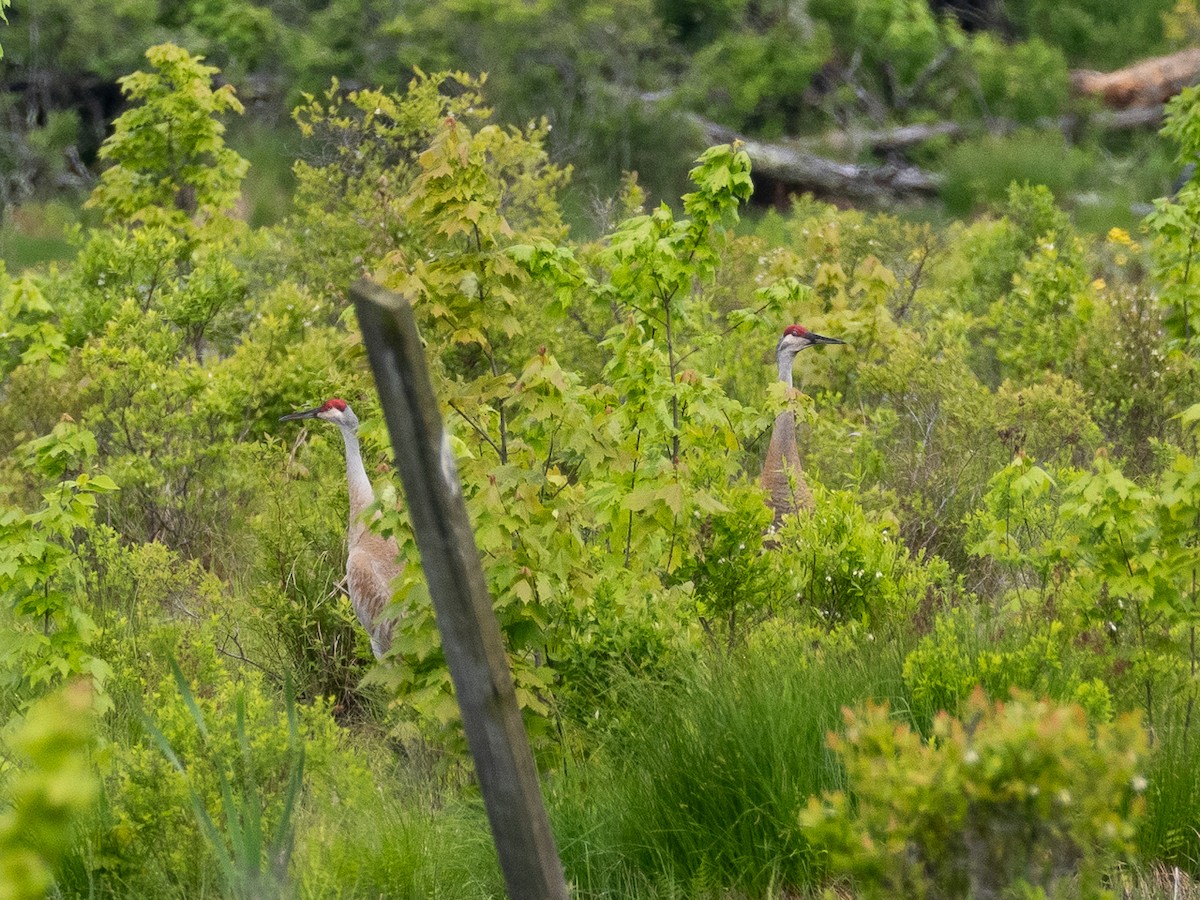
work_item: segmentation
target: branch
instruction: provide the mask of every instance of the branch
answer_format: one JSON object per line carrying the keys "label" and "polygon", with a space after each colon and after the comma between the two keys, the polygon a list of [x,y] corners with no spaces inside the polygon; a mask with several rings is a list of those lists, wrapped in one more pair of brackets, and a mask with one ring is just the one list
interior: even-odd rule
{"label": "branch", "polygon": [[448,405],[466,421],[471,428],[475,431],[477,435],[493,448],[499,458],[503,459],[500,448],[485,430],[474,420],[470,417],[455,403],[452,400]]}

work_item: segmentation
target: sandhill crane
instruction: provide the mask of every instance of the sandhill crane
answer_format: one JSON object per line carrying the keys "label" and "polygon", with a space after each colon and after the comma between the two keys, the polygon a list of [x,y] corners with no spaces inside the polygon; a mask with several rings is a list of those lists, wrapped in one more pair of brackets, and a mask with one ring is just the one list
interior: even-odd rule
{"label": "sandhill crane", "polygon": [[[784,411],[776,417],[763,469],[761,483],[769,495],[768,504],[774,511],[774,524],[777,528],[784,517],[801,509],[812,509],[813,499],[803,474],[797,445],[795,416],[791,411]],[[820,335],[794,324],[786,328],[777,345],[776,352],[779,379],[791,388],[793,384],[792,368],[796,355],[805,348],[818,344],[845,344],[841,340]]]}
{"label": "sandhill crane", "polygon": [[344,443],[349,494],[349,513],[347,579],[347,589],[354,610],[360,622],[369,634],[372,650],[376,658],[381,658],[391,644],[394,619],[378,623],[377,618],[391,599],[393,581],[403,569],[395,540],[372,533],[363,513],[374,502],[374,493],[364,467],[357,435],[358,419],[344,400],[333,397],[317,408],[292,413],[281,417],[280,421],[316,418],[336,425],[341,432]]}

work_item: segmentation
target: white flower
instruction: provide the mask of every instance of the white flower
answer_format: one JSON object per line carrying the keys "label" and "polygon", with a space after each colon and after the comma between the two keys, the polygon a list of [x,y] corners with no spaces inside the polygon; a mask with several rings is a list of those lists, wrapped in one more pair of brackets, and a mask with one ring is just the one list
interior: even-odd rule
{"label": "white flower", "polygon": [[1148,786],[1148,781],[1143,775],[1136,775],[1132,780],[1131,784],[1134,791],[1139,793],[1145,790]]}
{"label": "white flower", "polygon": [[973,765],[979,761],[979,755],[977,751],[972,748],[965,753],[963,759],[967,765]]}

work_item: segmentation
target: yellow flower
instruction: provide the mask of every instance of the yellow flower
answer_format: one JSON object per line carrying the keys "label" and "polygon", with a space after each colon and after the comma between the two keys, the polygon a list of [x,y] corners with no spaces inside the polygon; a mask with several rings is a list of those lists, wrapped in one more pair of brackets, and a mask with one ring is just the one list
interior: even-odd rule
{"label": "yellow flower", "polygon": [[1132,247],[1134,243],[1129,233],[1124,228],[1114,227],[1109,230],[1107,237],[1108,241],[1112,243]]}

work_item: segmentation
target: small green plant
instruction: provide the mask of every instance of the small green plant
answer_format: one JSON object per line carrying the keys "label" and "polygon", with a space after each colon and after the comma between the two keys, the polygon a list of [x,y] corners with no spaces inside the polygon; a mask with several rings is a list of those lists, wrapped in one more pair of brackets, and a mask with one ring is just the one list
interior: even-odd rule
{"label": "small green plant", "polygon": [[[1197,239],[1200,232],[1200,188],[1194,175],[1174,196],[1156,200],[1154,211],[1147,216],[1145,223],[1151,235],[1151,251],[1154,261],[1154,273],[1161,288],[1161,301],[1166,310],[1165,325],[1173,342],[1188,352],[1200,328],[1200,267],[1197,263]],[[1179,145],[1177,161],[1181,167],[1200,161],[1200,87],[1189,87],[1180,92],[1168,103],[1163,133]]]}
{"label": "small green plant", "polygon": [[1113,716],[1113,698],[1105,682],[1082,671],[1068,639],[1072,631],[1060,620],[1037,617],[1024,624],[1014,616],[996,615],[989,620],[976,606],[958,606],[936,619],[933,632],[905,657],[904,676],[918,721],[929,721],[941,710],[958,715],[979,685],[991,698],[1004,698],[1014,689],[1029,691],[1063,702],[1074,702],[1083,707],[1093,721],[1109,721]]}
{"label": "small green plant", "polygon": [[787,555],[797,591],[795,602],[816,611],[824,621],[831,624],[858,621],[875,625],[907,620],[930,592],[936,592],[949,573],[943,561],[911,554],[896,531],[895,523],[870,517],[848,491],[827,491],[817,486],[814,512],[785,525],[781,538],[782,551]]}
{"label": "small green plant", "polygon": [[[265,786],[258,783],[252,758],[253,748],[246,724],[246,699],[243,691],[234,695],[234,730],[241,761],[216,757],[206,760],[215,772],[220,794],[223,817],[215,821],[201,794],[192,788],[189,797],[194,815],[217,861],[229,895],[240,900],[263,900],[286,895],[287,874],[294,843],[294,815],[304,779],[305,747],[300,737],[296,707],[289,686],[285,694],[287,715],[289,769],[281,796],[282,802],[272,829],[266,815]],[[205,745],[210,744],[210,734],[203,714],[177,662],[172,658],[170,663],[180,694]],[[175,770],[186,779],[189,769],[148,715],[144,720],[145,727]],[[229,769],[241,773],[240,790],[236,791],[227,773]]]}
{"label": "small green plant", "polygon": [[971,101],[985,103],[984,115],[995,117],[1010,118],[1022,123],[1032,123],[1039,118],[1058,115],[1068,100],[1068,72],[1066,62],[1061,52],[1036,38],[1010,46],[987,31],[982,31],[972,37],[966,51],[971,66],[979,83],[979,93]]}
{"label": "small green plant", "polygon": [[1015,694],[1009,702],[993,703],[977,690],[962,719],[940,714],[928,742],[909,726],[896,721],[886,705],[869,704],[860,710],[845,710],[845,735],[830,735],[829,744],[846,767],[847,788],[810,801],[801,818],[807,837],[826,853],[831,874],[851,876],[861,897],[1110,897],[1103,881],[1111,866],[1131,852],[1136,822],[1144,806],[1146,735],[1134,716],[1125,716],[1109,724],[1089,724],[1082,709]]}
{"label": "small green plant", "polygon": [[675,577],[692,585],[701,623],[710,639],[730,650],[738,646],[756,623],[773,614],[788,588],[776,561],[764,551],[763,535],[770,526],[772,513],[757,488],[741,487],[721,496],[726,509],[705,518],[699,529],[696,547],[675,573]]}
{"label": "small green plant", "polygon": [[785,23],[774,27],[764,34],[730,31],[695,56],[692,77],[684,82],[687,99],[698,109],[734,128],[768,136],[794,133],[805,112],[804,93],[831,52],[828,34],[824,29],[807,38],[801,30]]}

